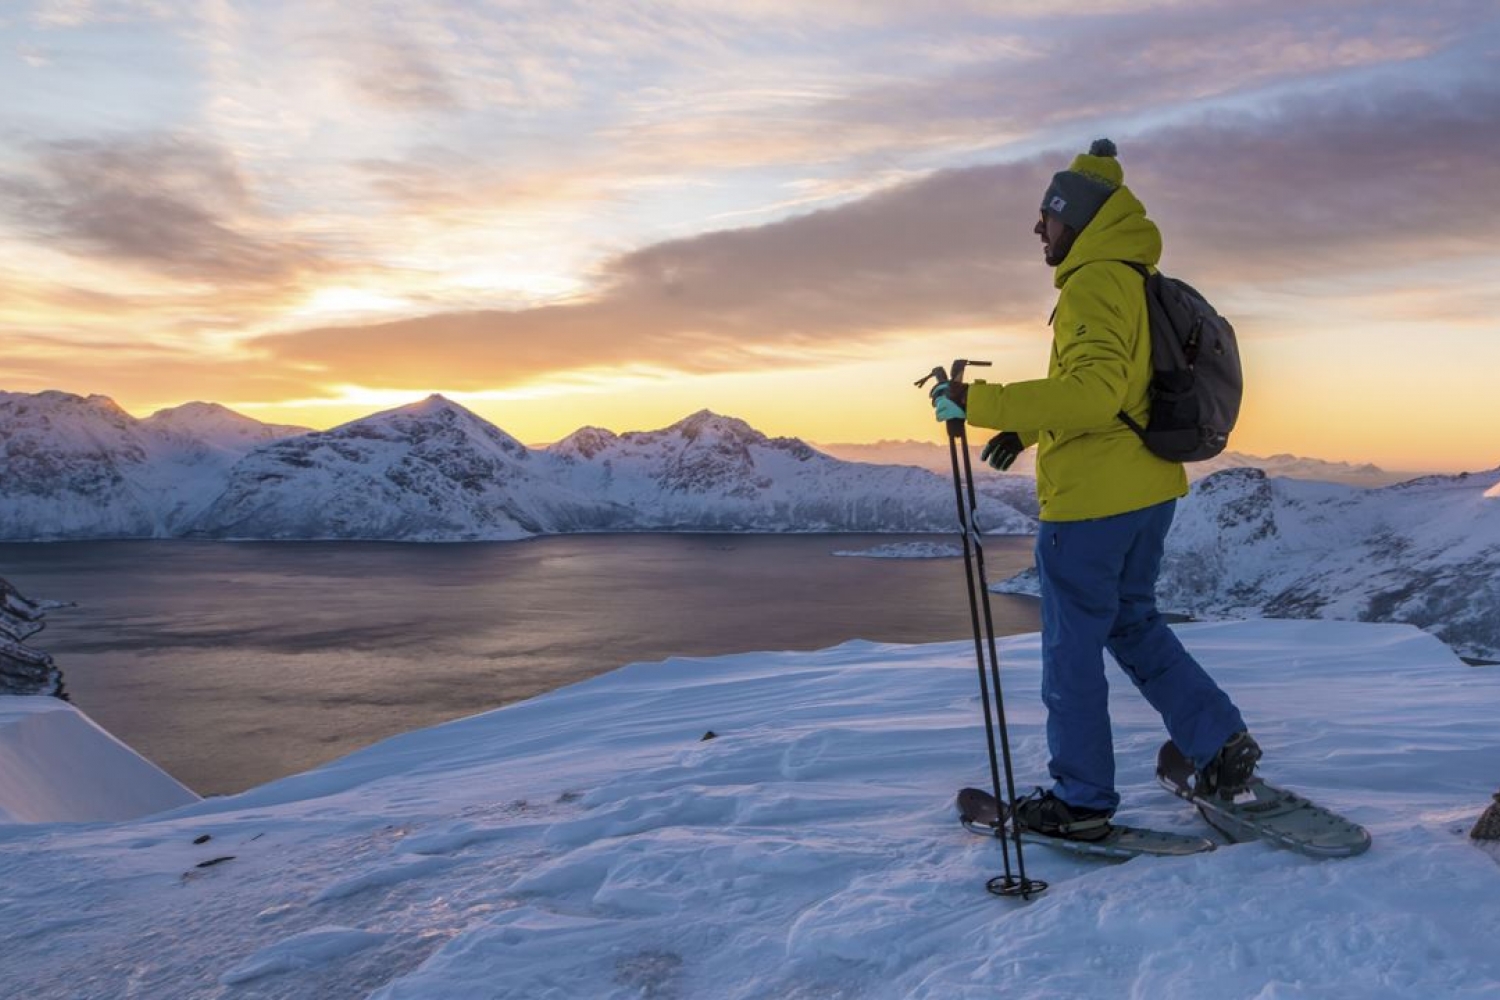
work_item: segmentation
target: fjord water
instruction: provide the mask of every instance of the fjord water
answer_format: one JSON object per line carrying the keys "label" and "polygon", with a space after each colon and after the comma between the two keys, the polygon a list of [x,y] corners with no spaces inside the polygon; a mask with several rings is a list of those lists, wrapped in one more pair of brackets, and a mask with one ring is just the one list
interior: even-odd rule
{"label": "fjord water", "polygon": [[[971,634],[960,559],[838,558],[831,553],[944,537],[873,535],[653,535],[556,536],[517,543],[406,544],[333,542],[255,543],[136,541],[0,545],[0,573],[30,598],[77,602],[49,613],[47,630],[31,641],[57,660],[75,703],[110,731],[201,794],[226,794],[312,767],[388,736],[511,703],[638,661],[762,650],[818,649],[853,638],[909,644],[957,639]],[[990,579],[995,582],[1032,564],[1029,537],[995,537],[984,544]],[[1037,604],[1026,598],[991,595],[997,635],[1038,629]]]}

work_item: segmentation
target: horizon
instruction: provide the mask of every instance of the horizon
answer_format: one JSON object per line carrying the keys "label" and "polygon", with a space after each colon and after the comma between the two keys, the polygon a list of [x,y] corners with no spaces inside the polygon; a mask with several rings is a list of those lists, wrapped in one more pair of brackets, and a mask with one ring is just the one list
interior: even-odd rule
{"label": "horizon", "polygon": [[736,6],[697,0],[643,10],[616,6],[505,8],[475,0],[312,8],[274,0],[248,11],[169,0],[25,0],[0,15],[0,125],[12,139],[0,153],[0,318],[8,386],[20,392],[81,385],[137,415],[205,396],[264,422],[325,429],[436,391],[524,440],[556,440],[578,426],[660,427],[700,408],[736,414],[767,434],[836,443],[941,439],[914,379],[958,356],[989,360],[995,382],[1044,376],[1054,287],[1031,228],[1047,178],[1100,135],[1116,140],[1126,180],[1164,232],[1163,270],[1200,288],[1238,328],[1248,387],[1234,450],[1447,473],[1492,467],[1490,380],[1500,365],[1500,193],[1490,181],[1500,157],[1500,13],[1485,0],[1451,0],[1371,11],[1330,0],[1195,4],[1088,0],[1053,5],[959,4],[916,12],[898,4]]}
{"label": "horizon", "polygon": [[[659,432],[685,422],[700,413],[747,424],[752,430],[770,437],[791,437],[817,448],[874,449],[929,448],[943,450],[947,439],[939,435],[927,440],[914,438],[867,441],[840,441],[820,440],[798,434],[784,435],[771,434],[743,415],[702,406],[655,426],[618,428],[585,421],[557,438],[544,441],[522,439],[504,425],[441,393],[431,393],[398,405],[381,407],[326,427],[295,425],[310,433],[326,432],[345,425],[397,411],[411,409],[434,398],[456,406],[515,438],[529,449],[546,450],[583,429],[599,429],[618,436]],[[1286,459],[1319,463],[1334,467],[1345,466],[1352,470],[1369,467],[1383,473],[1417,476],[1485,472],[1500,467],[1500,461],[1459,470],[1441,470],[1429,467],[1397,469],[1366,461],[1350,461],[1294,452],[1279,452],[1268,455],[1250,453],[1231,446],[1223,454],[1259,461]],[[144,412],[134,412],[104,393],[76,393],[69,390],[40,390],[58,392],[84,399],[96,396],[106,399],[136,420],[144,420],[158,414],[194,405],[219,406],[247,419],[268,423],[227,404],[212,400],[194,399]],[[970,448],[978,449],[982,443],[971,436]],[[0,393],[12,391],[0,388]]]}

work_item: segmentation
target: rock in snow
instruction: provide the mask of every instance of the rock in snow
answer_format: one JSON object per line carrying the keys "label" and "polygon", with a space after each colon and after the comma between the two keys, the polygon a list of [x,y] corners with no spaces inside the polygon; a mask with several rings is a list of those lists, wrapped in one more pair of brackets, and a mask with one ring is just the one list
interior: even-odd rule
{"label": "rock in snow", "polygon": [[49,654],[28,644],[28,640],[42,630],[48,603],[29,600],[6,580],[0,577],[0,695],[36,695],[67,699],[62,674]]}
{"label": "rock in snow", "polygon": [[[999,843],[963,831],[952,807],[957,788],[990,780],[971,642],[905,646],[852,642],[828,650],[639,663],[504,709],[393,738],[306,774],[122,824],[0,827],[0,910],[10,931],[0,957],[5,995],[44,1000],[356,997],[366,1000],[537,1000],[541,998],[988,1000],[1005,996],[1172,1000],[1469,998],[1500,996],[1498,857],[1466,835],[1496,779],[1500,670],[1470,668],[1414,627],[1265,621],[1179,626],[1180,637],[1237,699],[1266,751],[1264,772],[1367,825],[1375,846],[1359,858],[1318,862],[1261,844],[1226,846],[1203,856],[1108,863],[1028,846],[1027,873],[1052,885],[1029,904],[988,895],[983,883],[1002,870]],[[1111,688],[1123,821],[1208,835],[1193,810],[1157,787],[1151,774],[1162,723],[1129,683]],[[1017,782],[1046,780],[1039,637],[1007,637],[1000,645]]]}

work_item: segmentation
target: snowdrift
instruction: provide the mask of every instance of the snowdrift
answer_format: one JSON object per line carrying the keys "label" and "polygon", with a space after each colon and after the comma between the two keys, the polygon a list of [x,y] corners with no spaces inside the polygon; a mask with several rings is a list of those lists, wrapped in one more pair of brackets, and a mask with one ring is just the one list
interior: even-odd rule
{"label": "snowdrift", "polygon": [[198,801],[198,796],[105,731],[72,705],[53,698],[34,696],[0,696],[0,823],[38,823],[132,819]]}

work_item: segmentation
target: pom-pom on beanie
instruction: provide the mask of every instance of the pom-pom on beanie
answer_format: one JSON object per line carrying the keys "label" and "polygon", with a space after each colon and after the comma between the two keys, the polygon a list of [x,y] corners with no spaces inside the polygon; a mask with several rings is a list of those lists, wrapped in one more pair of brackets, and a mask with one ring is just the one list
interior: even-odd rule
{"label": "pom-pom on beanie", "polygon": [[1117,158],[1117,148],[1109,139],[1094,140],[1088,153],[1076,155],[1068,170],[1055,173],[1042,201],[1041,210],[1057,217],[1076,232],[1082,232],[1108,199],[1123,183],[1123,170]]}

